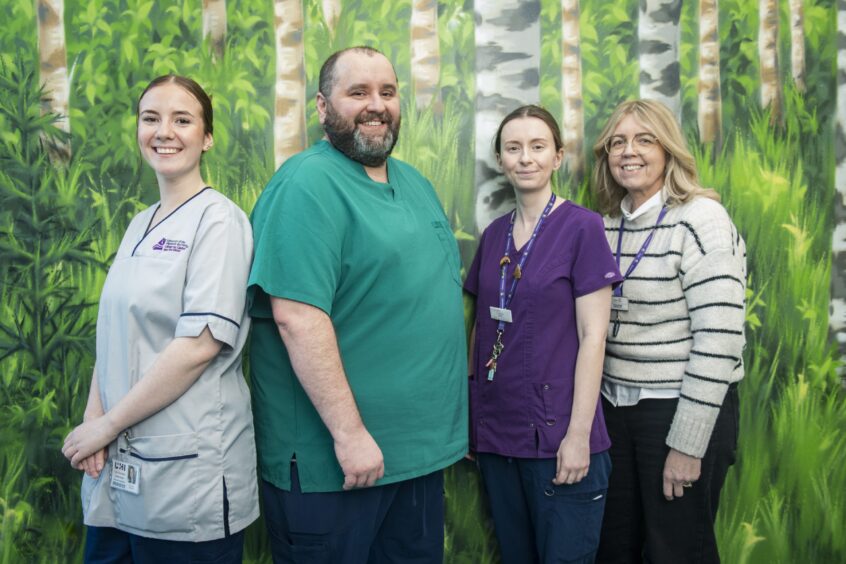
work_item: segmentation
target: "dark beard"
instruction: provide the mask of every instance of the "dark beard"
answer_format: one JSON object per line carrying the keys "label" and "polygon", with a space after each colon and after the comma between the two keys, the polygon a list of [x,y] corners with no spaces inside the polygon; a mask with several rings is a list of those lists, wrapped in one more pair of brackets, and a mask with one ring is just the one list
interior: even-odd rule
{"label": "dark beard", "polygon": [[[327,99],[326,114],[323,125],[324,132],[333,146],[349,158],[368,167],[378,167],[383,165],[390,154],[398,139],[400,124],[399,117],[395,122],[389,112],[360,114],[355,120],[352,125],[335,111]],[[383,139],[374,139],[364,136],[356,125],[372,119],[378,119],[388,124],[388,129]]]}

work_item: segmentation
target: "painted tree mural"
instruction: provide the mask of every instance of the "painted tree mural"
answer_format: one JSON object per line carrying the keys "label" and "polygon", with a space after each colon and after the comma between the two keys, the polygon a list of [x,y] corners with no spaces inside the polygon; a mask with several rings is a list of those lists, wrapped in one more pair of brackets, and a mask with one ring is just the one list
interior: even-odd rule
{"label": "painted tree mural", "polygon": [[759,0],[759,27],[758,48],[761,89],[760,94],[761,106],[765,108],[769,107],[771,111],[771,121],[778,124],[781,120],[782,108],[783,103],[779,75],[778,40],[779,26],[779,8],[777,0]]}
{"label": "painted tree mural", "polygon": [[439,98],[438,86],[440,67],[440,54],[437,25],[438,21],[438,0],[413,0],[412,5],[411,25],[412,81],[417,109],[424,109],[434,101],[437,106]]}
{"label": "painted tree mural", "polygon": [[563,117],[561,126],[562,130],[562,140],[565,152],[565,165],[569,171],[573,180],[578,183],[584,175],[585,162],[584,145],[584,113],[582,95],[582,78],[579,19],[580,15],[579,0],[562,0],[561,7],[562,33],[562,57],[561,72]]}
{"label": "painted tree mural", "polygon": [[209,38],[212,50],[218,59],[223,56],[227,26],[226,9],[226,0],[203,0],[203,38]]}
{"label": "painted tree mural", "polygon": [[719,23],[718,0],[700,0],[699,5],[700,9],[699,26],[700,36],[699,50],[698,123],[701,143],[715,143],[714,154],[718,153],[722,139],[721,131],[722,125],[722,105],[720,75]]}
{"label": "painted tree mural", "polygon": [[791,56],[791,72],[794,83],[797,89],[801,92],[806,92],[805,75],[805,52],[804,13],[803,0],[789,0],[790,14]]}
{"label": "painted tree mural", "polygon": [[[835,176],[835,186],[836,194],[834,204],[835,229],[833,236],[831,281],[831,300],[829,320],[831,331],[842,360],[846,362],[846,0],[837,0],[837,45],[836,124],[834,144],[836,161]],[[846,368],[840,367],[840,373],[846,382]]]}
{"label": "painted tree mural", "polygon": [[477,229],[481,231],[494,219],[513,207],[513,195],[509,184],[501,176],[492,151],[492,139],[501,120],[508,112],[525,103],[537,103],[539,99],[540,27],[540,0],[519,0],[510,4],[485,0],[475,2],[476,86],[475,122],[476,154],[475,180],[476,192],[475,220]]}
{"label": "painted tree mural", "polygon": [[[520,104],[540,101],[560,114],[566,144],[579,131],[576,96],[581,91],[585,145],[592,143],[613,107],[663,78],[681,85],[686,116],[699,115],[683,124],[703,182],[718,192],[747,243],[750,276],[738,463],[728,474],[716,530],[723,562],[841,562],[846,551],[846,433],[846,390],[846,257],[846,0],[771,1],[709,0],[692,3],[644,0],[481,0],[437,3],[442,119],[407,108],[396,154],[432,180],[458,239],[464,266],[472,259],[481,226],[513,205],[491,154],[491,137],[503,114]],[[79,474],[62,459],[57,443],[82,417],[93,361],[96,306],[108,263],[131,216],[157,199],[155,180],[139,157],[134,137],[134,98],[153,73],[176,72],[193,77],[215,94],[216,147],[203,158],[206,178],[248,212],[278,164],[321,134],[307,91],[314,93],[319,66],[332,49],[367,43],[385,50],[396,65],[404,95],[414,87],[413,2],[330,0],[241,0],[228,6],[223,56],[209,48],[212,32],[200,24],[215,2],[5,0],[0,35],[0,424],[0,562],[80,562],[85,530],[80,521]],[[474,465],[462,462],[446,470],[446,562],[494,563],[499,561]],[[263,523],[248,528],[244,562],[258,564],[270,561]],[[69,147],[41,111],[66,115],[57,125],[72,134],[75,153],[65,166],[53,167],[51,147]],[[785,117],[773,128],[757,106],[758,87]],[[567,195],[588,208],[592,199],[576,188]],[[652,98],[673,92],[662,85]],[[779,15],[791,26],[778,31]],[[647,33],[649,21],[664,31]],[[777,98],[787,85],[790,99]],[[573,74],[580,66],[581,88]]]}
{"label": "painted tree mural", "polygon": [[668,106],[681,122],[681,91],[679,55],[681,0],[640,0],[640,7],[638,23],[638,46],[641,70],[640,75],[640,97],[661,101]]}
{"label": "painted tree mural", "polygon": [[274,154],[276,167],[280,166],[287,158],[303,150],[307,143],[305,111],[306,103],[306,93],[304,49],[302,28],[304,24],[302,0],[275,0],[274,5],[275,13],[276,69],[274,127]]}
{"label": "painted tree mural", "polygon": [[[69,107],[70,90],[65,41],[64,12],[64,0],[36,0],[40,81],[44,89],[41,104],[42,113],[52,113],[60,116],[54,125],[70,134]],[[57,162],[66,161],[70,156],[70,144],[55,138],[52,143],[51,157]]]}
{"label": "painted tree mural", "polygon": [[321,4],[323,13],[324,21],[330,33],[334,33],[338,20],[340,16],[342,7],[341,4],[341,0],[322,0]]}

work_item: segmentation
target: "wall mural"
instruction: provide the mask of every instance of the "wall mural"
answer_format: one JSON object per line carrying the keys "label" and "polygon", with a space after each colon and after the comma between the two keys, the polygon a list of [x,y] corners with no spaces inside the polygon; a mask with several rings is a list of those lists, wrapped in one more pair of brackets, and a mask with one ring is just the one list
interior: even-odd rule
{"label": "wall mural", "polygon": [[[216,118],[215,147],[204,160],[204,178],[248,211],[277,165],[321,136],[314,103],[318,67],[331,52],[348,45],[372,44],[395,62],[400,81],[404,123],[396,154],[432,179],[459,240],[465,265],[470,261],[480,229],[511,205],[490,153],[492,130],[506,111],[524,102],[540,102],[563,122],[568,164],[556,183],[558,192],[590,207],[591,145],[615,105],[637,95],[662,99],[680,116],[706,186],[717,188],[749,248],[746,376],[740,388],[742,421],[738,462],[729,473],[716,530],[725,562],[835,562],[846,554],[846,421],[839,360],[846,341],[846,0],[560,0],[482,0],[459,2],[427,0],[219,0],[159,2],[143,0],[0,0],[0,221],[0,562],[57,562],[81,560],[80,474],[69,468],[59,449],[63,437],[81,418],[92,370],[95,310],[107,265],[131,216],[157,199],[155,179],[141,164],[135,142],[134,104],[143,86],[156,75],[174,71],[194,77],[214,96]],[[498,560],[474,468],[468,463],[447,471],[447,561],[493,562]],[[262,524],[248,530],[247,562],[270,562]]]}

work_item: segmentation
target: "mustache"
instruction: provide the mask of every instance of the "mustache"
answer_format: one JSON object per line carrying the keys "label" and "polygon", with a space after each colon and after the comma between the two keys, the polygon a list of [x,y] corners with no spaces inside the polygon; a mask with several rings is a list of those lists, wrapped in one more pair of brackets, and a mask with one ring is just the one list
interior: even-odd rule
{"label": "mustache", "polygon": [[356,118],[355,123],[358,124],[364,123],[368,121],[374,120],[378,120],[390,125],[393,121],[392,115],[387,111],[385,112],[369,112],[361,114]]}

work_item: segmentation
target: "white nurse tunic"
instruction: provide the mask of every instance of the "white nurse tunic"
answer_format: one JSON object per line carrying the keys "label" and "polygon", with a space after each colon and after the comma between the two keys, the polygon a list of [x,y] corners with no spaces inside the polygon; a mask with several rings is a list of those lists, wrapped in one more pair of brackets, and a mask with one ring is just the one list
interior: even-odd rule
{"label": "white nurse tunic", "polygon": [[[104,409],[109,411],[144,375],[162,351],[175,337],[198,337],[206,327],[224,346],[198,379],[176,402],[123,432],[109,447],[109,460],[98,479],[83,477],[82,502],[85,525],[112,527],[146,537],[195,542],[217,539],[241,530],[258,517],[256,457],[249,391],[241,371],[241,354],[250,325],[245,305],[246,287],[253,251],[251,228],[246,215],[229,199],[207,187],[150,229],[150,223],[157,206],[145,210],[132,220],[107,275],[99,305],[95,372]],[[111,487],[112,459],[130,463],[138,486],[138,494]],[[224,487],[229,509],[224,511]]]}

